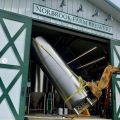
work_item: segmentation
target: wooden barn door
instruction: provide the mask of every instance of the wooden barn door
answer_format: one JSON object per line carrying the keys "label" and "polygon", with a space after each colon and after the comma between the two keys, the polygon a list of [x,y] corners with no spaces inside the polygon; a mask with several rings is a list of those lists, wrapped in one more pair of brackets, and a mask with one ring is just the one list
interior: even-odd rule
{"label": "wooden barn door", "polygon": [[[112,76],[112,86],[111,84],[112,90],[112,102],[113,106],[112,111],[113,109],[113,113],[112,117],[113,115],[113,120],[120,120],[120,75],[114,74]],[[111,61],[111,65],[115,66],[116,67],[120,67],[120,41],[115,41],[111,40],[110,43],[111,59],[110,57]]]}
{"label": "wooden barn door", "polygon": [[9,13],[9,14],[3,11],[0,11],[0,120],[24,120],[25,106],[26,89],[27,83],[28,72],[29,58],[30,49],[31,31],[31,27],[32,23],[30,19],[25,18]]}

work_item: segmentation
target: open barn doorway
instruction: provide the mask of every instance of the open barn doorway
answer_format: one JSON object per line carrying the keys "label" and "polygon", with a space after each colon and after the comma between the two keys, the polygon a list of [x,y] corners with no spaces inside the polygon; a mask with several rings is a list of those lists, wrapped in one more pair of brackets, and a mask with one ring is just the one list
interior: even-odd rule
{"label": "open barn doorway", "polygon": [[[45,24],[36,22],[37,21],[33,21],[32,33],[32,37],[35,38],[38,36],[43,36],[49,43],[55,49],[62,59],[66,62],[70,69],[74,71],[77,75],[81,76],[84,80],[92,82],[97,82],[95,81],[100,80],[100,78],[105,68],[109,64],[109,40],[94,36],[73,31],[66,29],[58,28],[58,27]],[[39,113],[46,114],[46,113],[59,115],[57,114],[65,115],[64,111],[65,112],[64,108],[67,108],[67,114],[73,114],[73,111],[70,111],[64,103],[64,102],[59,94],[56,90],[54,86],[50,83],[46,74],[46,73],[41,72],[41,69],[37,66],[39,66],[33,54],[31,48],[30,61],[29,78],[29,82],[31,82],[31,86],[28,89],[28,95],[26,100],[26,104],[28,108],[29,109],[25,112],[28,114],[33,114]],[[107,108],[109,113],[105,113],[105,109],[104,109],[106,98],[107,89],[103,91],[103,94],[99,101],[93,106],[89,108],[89,113],[90,111],[91,116],[95,116],[111,118],[111,99],[109,99],[110,104]],[[42,82],[38,82],[39,85],[36,84],[36,75],[42,76]],[[60,108],[64,109],[63,110],[63,113],[59,113]],[[35,92],[36,86],[37,85],[39,91],[39,93],[37,89]],[[32,94],[35,93],[34,95]]]}

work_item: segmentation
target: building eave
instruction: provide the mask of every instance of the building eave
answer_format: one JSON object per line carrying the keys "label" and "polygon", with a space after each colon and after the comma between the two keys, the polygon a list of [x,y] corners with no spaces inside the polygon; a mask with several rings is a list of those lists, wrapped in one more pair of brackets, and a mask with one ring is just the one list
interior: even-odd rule
{"label": "building eave", "polygon": [[120,7],[119,7],[109,0],[103,0],[106,2],[118,11],[120,12]]}
{"label": "building eave", "polygon": [[111,14],[114,20],[117,20],[115,21],[120,22],[120,8],[118,7],[114,4],[108,0],[87,0],[90,2],[94,5],[105,13],[107,14]]}

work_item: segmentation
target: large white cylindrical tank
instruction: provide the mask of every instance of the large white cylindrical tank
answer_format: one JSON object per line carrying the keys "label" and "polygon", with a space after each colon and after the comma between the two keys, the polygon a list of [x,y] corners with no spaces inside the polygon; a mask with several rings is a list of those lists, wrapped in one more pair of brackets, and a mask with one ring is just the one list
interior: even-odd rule
{"label": "large white cylindrical tank", "polygon": [[[40,36],[41,37],[37,37],[34,39],[38,42],[32,41],[32,46],[33,44],[34,51],[37,56],[37,57],[41,63],[44,67],[47,72],[52,79],[52,80],[50,79],[54,86],[60,94],[64,100],[64,101],[76,92],[79,88],[79,82],[78,80],[73,74],[66,66],[65,64],[55,51],[51,46],[44,38]],[[84,90],[82,91],[84,92],[78,93],[75,95],[70,99],[66,102],[67,106],[71,109],[72,109],[77,105],[78,105],[85,100],[84,99],[88,96]],[[51,54],[49,54],[39,45],[41,45]],[[52,58],[51,56],[52,54]]]}

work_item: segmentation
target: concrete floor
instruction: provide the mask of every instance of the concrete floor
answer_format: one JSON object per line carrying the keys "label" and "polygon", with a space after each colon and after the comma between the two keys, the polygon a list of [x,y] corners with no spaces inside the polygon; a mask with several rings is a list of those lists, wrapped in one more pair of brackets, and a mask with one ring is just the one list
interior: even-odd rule
{"label": "concrete floor", "polygon": [[[30,115],[26,115],[24,116],[29,118],[29,120],[71,120],[71,118],[66,118],[61,116],[48,114],[47,115],[45,114],[28,114]],[[87,120],[111,120],[113,119],[108,119],[102,118],[95,116],[92,116],[88,117],[78,117],[73,120],[84,120],[82,119]]]}

